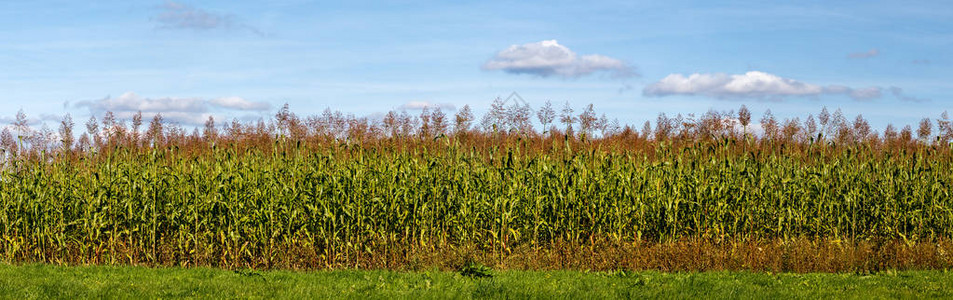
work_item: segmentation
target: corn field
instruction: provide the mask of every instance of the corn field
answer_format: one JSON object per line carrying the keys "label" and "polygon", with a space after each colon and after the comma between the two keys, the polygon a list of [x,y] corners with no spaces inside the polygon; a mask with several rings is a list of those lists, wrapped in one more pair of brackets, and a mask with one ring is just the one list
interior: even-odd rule
{"label": "corn field", "polygon": [[473,132],[464,134],[423,137],[369,139],[357,142],[335,139],[311,140],[269,133],[232,140],[225,136],[144,147],[105,142],[97,151],[64,151],[7,158],[0,174],[0,255],[7,262],[31,262],[278,267],[360,266],[359,257],[412,255],[407,249],[436,252],[464,248],[505,258],[518,249],[551,249],[565,245],[616,245],[636,243],[659,245],[689,240],[720,241],[790,241],[794,240],[895,242],[908,246],[925,243],[941,243],[953,237],[953,151],[941,144],[917,144],[905,147],[875,147],[868,143],[790,142],[731,136],[709,139],[659,139],[608,137],[586,141],[564,134],[527,136]]}

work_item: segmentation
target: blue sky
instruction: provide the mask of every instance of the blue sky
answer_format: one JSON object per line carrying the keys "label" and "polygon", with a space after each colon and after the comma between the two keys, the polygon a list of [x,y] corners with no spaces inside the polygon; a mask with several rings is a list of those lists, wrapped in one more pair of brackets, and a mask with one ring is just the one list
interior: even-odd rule
{"label": "blue sky", "polygon": [[597,2],[565,1],[525,2],[482,1],[447,3],[423,1],[330,3],[304,0],[258,1],[3,1],[0,8],[0,122],[9,122],[21,108],[35,121],[54,120],[69,112],[79,125],[92,115],[114,110],[121,118],[137,110],[165,115],[168,119],[189,125],[207,117],[251,119],[270,115],[285,102],[299,115],[318,114],[327,107],[360,115],[375,115],[416,102],[458,107],[469,104],[480,114],[494,98],[516,91],[532,105],[569,102],[578,109],[589,103],[609,116],[634,125],[655,118],[659,112],[701,114],[710,109],[734,110],[744,103],[759,117],[769,107],[777,117],[804,117],[825,107],[842,109],[849,118],[861,113],[879,130],[889,123],[914,124],[922,117],[936,118],[943,110],[953,110],[953,1],[795,1],[733,1]]}

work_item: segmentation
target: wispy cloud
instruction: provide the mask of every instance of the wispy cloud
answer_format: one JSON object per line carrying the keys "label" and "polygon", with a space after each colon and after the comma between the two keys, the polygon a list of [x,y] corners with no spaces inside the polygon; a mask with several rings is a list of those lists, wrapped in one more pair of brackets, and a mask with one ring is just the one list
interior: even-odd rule
{"label": "wispy cloud", "polygon": [[[30,126],[42,125],[46,122],[59,122],[63,116],[61,116],[50,114],[41,114],[37,117],[38,116],[27,115],[26,124]],[[0,116],[0,124],[8,125],[13,124],[17,121],[15,115],[11,115],[9,116]]]}
{"label": "wispy cloud", "polygon": [[698,95],[719,98],[751,98],[778,99],[793,96],[814,96],[838,94],[846,95],[856,100],[866,100],[880,98],[882,94],[880,87],[854,88],[836,85],[821,86],[758,71],[751,71],[744,74],[709,73],[703,74],[696,73],[688,76],[681,74],[671,74],[643,89],[643,95],[647,96],[658,97],[673,95]]}
{"label": "wispy cloud", "polygon": [[635,68],[618,59],[596,54],[580,56],[568,48],[560,44],[555,40],[548,40],[539,42],[511,46],[499,52],[492,58],[483,64],[482,69],[487,70],[501,70],[508,73],[517,74],[529,74],[542,77],[557,76],[569,78],[583,76],[602,71],[609,73],[612,77],[628,77],[639,76]]}
{"label": "wispy cloud", "polygon": [[617,92],[618,94],[622,94],[626,92],[634,89],[634,86],[630,84],[623,84],[623,86],[618,89]]}
{"label": "wispy cloud", "polygon": [[911,61],[912,64],[919,65],[930,65],[932,62],[930,60],[926,59],[915,59]]}
{"label": "wispy cloud", "polygon": [[877,99],[882,97],[882,88],[877,86],[862,88],[853,88],[845,86],[835,85],[831,85],[823,88],[823,94],[841,94],[846,95],[851,98],[855,100],[866,100]]}
{"label": "wispy cloud", "polygon": [[[9,124],[13,124],[18,121],[17,120],[15,116],[0,116],[0,124],[11,125]],[[34,125],[41,124],[42,120],[38,118],[27,118],[27,125],[33,126]]]}
{"label": "wispy cloud", "polygon": [[161,11],[152,19],[159,24],[159,28],[170,29],[211,30],[218,29],[247,31],[260,36],[265,36],[266,34],[257,28],[239,21],[234,15],[228,14],[217,14],[185,4],[173,1],[166,1],[159,7]]}
{"label": "wispy cloud", "polygon": [[889,88],[889,89],[894,96],[898,99],[902,101],[913,102],[926,102],[930,101],[929,99],[913,97],[905,94],[902,88],[894,86],[893,86]]}
{"label": "wispy cloud", "polygon": [[858,58],[860,59],[865,58],[869,58],[874,57],[879,55],[880,53],[878,49],[872,49],[865,52],[857,52],[848,54],[848,58]]}
{"label": "wispy cloud", "polygon": [[112,112],[119,118],[128,119],[140,111],[148,118],[160,113],[164,119],[185,124],[196,125],[202,124],[211,116],[221,119],[223,117],[214,115],[213,113],[231,110],[248,111],[267,111],[271,107],[268,103],[250,101],[237,97],[230,97],[210,99],[194,98],[176,98],[172,97],[156,98],[145,98],[131,92],[127,92],[117,97],[108,97],[93,101],[81,101],[76,103],[74,107],[85,107],[94,115],[100,115],[108,111]]}

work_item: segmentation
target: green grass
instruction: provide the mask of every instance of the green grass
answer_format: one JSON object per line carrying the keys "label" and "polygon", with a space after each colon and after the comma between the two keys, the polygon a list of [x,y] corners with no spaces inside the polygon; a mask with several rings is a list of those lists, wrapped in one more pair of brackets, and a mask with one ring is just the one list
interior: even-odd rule
{"label": "green grass", "polygon": [[491,271],[491,278],[469,278],[454,272],[423,272],[361,271],[353,270],[305,272],[281,271],[235,271],[201,268],[188,269],[103,266],[72,267],[44,265],[0,265],[0,298],[10,299],[49,298],[320,298],[626,298],[861,298],[953,298],[953,273],[941,271],[882,272],[875,274],[780,274],[737,272],[673,273],[650,272],[516,271]]}

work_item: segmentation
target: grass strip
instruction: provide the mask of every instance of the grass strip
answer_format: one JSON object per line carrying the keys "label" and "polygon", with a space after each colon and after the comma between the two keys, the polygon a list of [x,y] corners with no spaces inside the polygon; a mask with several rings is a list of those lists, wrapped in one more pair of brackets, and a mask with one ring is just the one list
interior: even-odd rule
{"label": "grass strip", "polygon": [[119,266],[1,265],[0,270],[0,298],[32,299],[41,298],[314,298],[594,298],[791,298],[799,299],[836,298],[953,298],[953,273],[946,271],[887,271],[870,274],[804,273],[705,272],[666,273],[651,271],[630,272],[542,271],[489,271],[488,277],[466,276],[456,271],[408,272],[352,270],[306,272],[282,271],[229,270],[202,268],[154,268]]}

